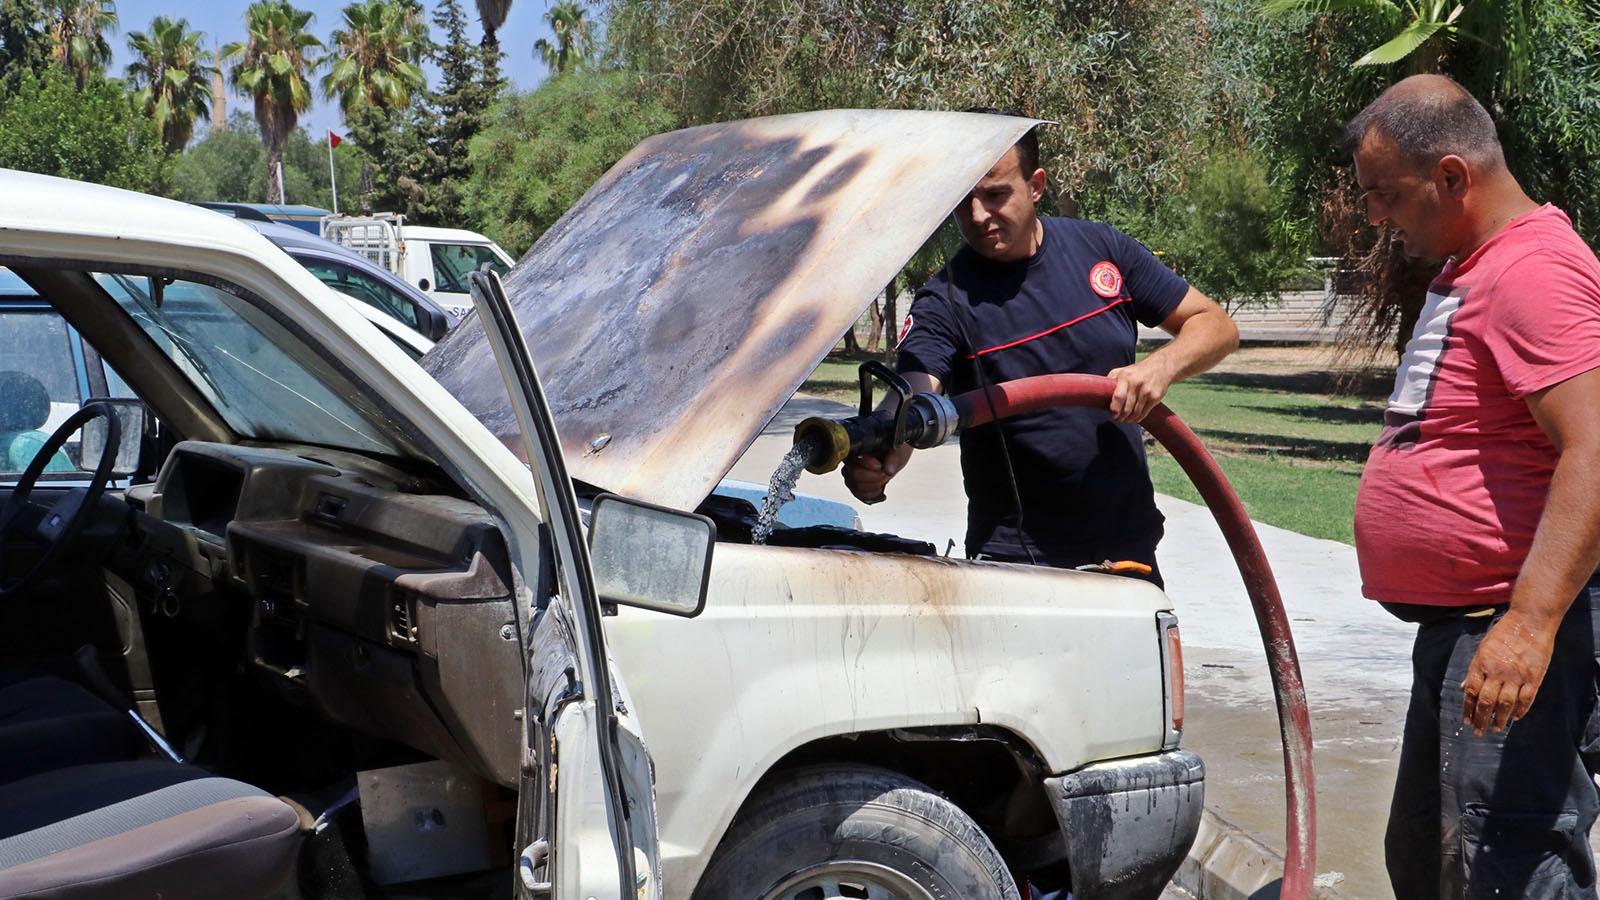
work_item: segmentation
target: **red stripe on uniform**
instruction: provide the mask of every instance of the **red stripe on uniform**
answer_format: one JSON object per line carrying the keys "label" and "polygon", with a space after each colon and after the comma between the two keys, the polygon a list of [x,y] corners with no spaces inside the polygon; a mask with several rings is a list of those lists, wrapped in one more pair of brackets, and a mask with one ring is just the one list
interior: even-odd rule
{"label": "red stripe on uniform", "polygon": [[1038,339],[1074,325],[1105,312],[1123,303],[1131,302],[1133,298],[1129,296],[1124,296],[1095,310],[1032,335],[1007,343],[983,349],[968,355],[967,359],[974,359],[979,356],[1011,348]]}

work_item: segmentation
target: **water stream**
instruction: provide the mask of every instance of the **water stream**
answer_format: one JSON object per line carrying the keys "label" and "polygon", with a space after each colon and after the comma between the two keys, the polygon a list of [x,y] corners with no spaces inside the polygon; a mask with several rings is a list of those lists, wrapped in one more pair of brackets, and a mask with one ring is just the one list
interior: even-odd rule
{"label": "water stream", "polygon": [[774,528],[779,511],[788,502],[794,499],[793,489],[800,475],[813,452],[813,447],[808,443],[797,443],[788,452],[771,477],[768,491],[762,502],[757,524],[752,530],[753,543],[760,545],[766,543]]}

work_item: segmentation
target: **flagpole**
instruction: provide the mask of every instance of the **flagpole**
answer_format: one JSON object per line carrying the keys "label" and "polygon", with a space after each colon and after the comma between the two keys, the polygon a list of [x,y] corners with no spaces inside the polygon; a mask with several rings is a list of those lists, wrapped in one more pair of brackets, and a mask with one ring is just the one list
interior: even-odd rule
{"label": "flagpole", "polygon": [[330,181],[332,189],[333,207],[333,215],[339,215],[335,166],[334,165],[332,133],[330,129],[327,134],[326,141],[328,148],[328,153],[330,168]]}

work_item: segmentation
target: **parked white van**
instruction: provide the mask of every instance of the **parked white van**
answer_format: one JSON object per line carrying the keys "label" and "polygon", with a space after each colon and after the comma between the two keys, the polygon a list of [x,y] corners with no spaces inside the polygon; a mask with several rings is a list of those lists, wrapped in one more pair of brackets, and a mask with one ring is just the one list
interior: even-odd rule
{"label": "parked white van", "polygon": [[329,216],[322,220],[322,236],[367,256],[429,295],[458,322],[472,307],[467,278],[470,272],[486,269],[503,276],[514,263],[509,255],[488,237],[463,229],[408,225],[401,214],[380,213],[370,216]]}

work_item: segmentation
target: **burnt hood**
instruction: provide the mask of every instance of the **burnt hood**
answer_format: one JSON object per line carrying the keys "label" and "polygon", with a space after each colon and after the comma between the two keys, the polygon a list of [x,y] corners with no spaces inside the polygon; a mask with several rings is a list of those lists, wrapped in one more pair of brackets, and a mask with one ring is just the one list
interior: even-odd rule
{"label": "burnt hood", "polygon": [[[550,402],[572,477],[601,489],[664,505],[692,510],[709,493],[844,332],[979,179],[1037,121],[986,114],[847,110],[807,113],[703,126],[648,138],[603,176],[517,263],[502,280]],[[481,324],[473,313],[421,360],[422,366],[516,453],[523,453],[517,423]]]}

